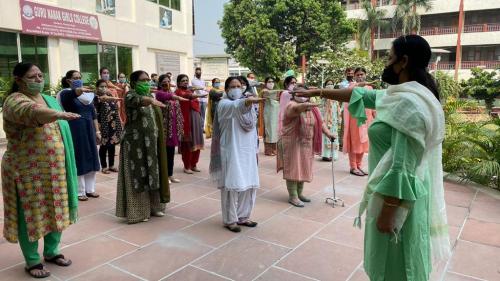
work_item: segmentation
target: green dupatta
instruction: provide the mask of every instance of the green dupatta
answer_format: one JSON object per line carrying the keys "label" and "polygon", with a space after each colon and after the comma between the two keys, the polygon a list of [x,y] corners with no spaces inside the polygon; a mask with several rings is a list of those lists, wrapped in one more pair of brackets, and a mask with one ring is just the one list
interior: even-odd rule
{"label": "green dupatta", "polygon": [[[68,122],[65,120],[57,120],[63,141],[65,152],[65,161],[66,175],[68,196],[68,200],[70,219],[70,223],[76,223],[78,216],[78,184],[76,164],[74,153],[74,149],[73,144],[72,137]],[[63,111],[57,100],[50,96],[46,95],[42,95],[46,103],[49,108],[58,111]]]}
{"label": "green dupatta", "polygon": [[160,190],[160,203],[170,203],[170,191],[169,180],[167,171],[168,171],[167,155],[166,146],[166,137],[164,131],[163,120],[163,116],[161,111],[159,107],[153,106],[154,115],[156,124],[158,129],[158,138],[157,142],[159,170]]}

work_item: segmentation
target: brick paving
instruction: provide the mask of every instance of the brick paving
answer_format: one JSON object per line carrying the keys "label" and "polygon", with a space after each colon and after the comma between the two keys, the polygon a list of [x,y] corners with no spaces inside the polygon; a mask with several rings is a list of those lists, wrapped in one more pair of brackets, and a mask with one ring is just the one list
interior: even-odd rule
{"label": "brick paving", "polygon": [[[59,268],[49,265],[52,275],[48,280],[200,280],[204,281],[231,280],[294,280],[363,281],[369,280],[362,269],[363,232],[351,226],[367,179],[349,175],[347,162],[344,155],[336,165],[337,194],[346,201],[346,206],[333,208],[323,202],[331,193],[331,164],[319,161],[314,162],[315,177],[313,182],[305,185],[305,193],[314,200],[303,208],[295,208],[287,203],[287,193],[284,181],[274,170],[276,158],[259,155],[261,186],[252,218],[260,223],[256,229],[245,229],[239,234],[231,233],[222,227],[221,222],[219,193],[210,183],[208,177],[209,145],[202,153],[200,167],[203,172],[192,175],[182,174],[180,156],[176,158],[175,173],[183,182],[172,186],[172,202],[168,204],[167,215],[162,218],[153,218],[148,222],[131,225],[114,216],[116,189],[116,174],[108,175],[98,174],[97,191],[103,196],[79,204],[80,221],[64,232],[62,242],[62,253],[73,260],[73,265],[68,268]],[[446,194],[451,238],[453,245],[453,256],[447,263],[439,265],[433,276],[443,275],[449,281],[481,280],[500,281],[500,194],[473,187],[446,182]],[[32,280],[23,271],[24,262],[18,245],[8,243],[0,237],[0,280]],[[3,209],[0,201],[0,227],[3,223]]]}

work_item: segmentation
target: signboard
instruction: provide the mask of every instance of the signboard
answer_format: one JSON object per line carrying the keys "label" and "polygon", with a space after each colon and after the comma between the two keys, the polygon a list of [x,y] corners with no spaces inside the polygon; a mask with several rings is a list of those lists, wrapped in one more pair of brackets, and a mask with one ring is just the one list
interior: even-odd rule
{"label": "signboard", "polygon": [[172,29],[172,11],[168,9],[162,8],[164,7],[159,7],[160,11],[159,9],[160,20],[159,18],[160,26],[160,28],[168,29]]}
{"label": "signboard", "polygon": [[156,55],[157,73],[161,75],[162,74],[166,74],[164,73],[170,72],[174,75],[173,76],[174,83],[178,74],[180,74],[180,58],[179,54],[171,52],[157,52]]}
{"label": "signboard", "polygon": [[214,78],[219,78],[220,80],[224,80],[228,77],[229,73],[228,64],[228,58],[223,57],[221,58],[201,58],[201,62],[202,74],[204,80],[210,81]]}
{"label": "signboard", "polygon": [[24,33],[52,37],[61,37],[75,39],[79,39],[91,41],[101,41],[101,33],[97,16],[89,14],[32,2],[24,0],[20,0],[22,27],[22,32]]}

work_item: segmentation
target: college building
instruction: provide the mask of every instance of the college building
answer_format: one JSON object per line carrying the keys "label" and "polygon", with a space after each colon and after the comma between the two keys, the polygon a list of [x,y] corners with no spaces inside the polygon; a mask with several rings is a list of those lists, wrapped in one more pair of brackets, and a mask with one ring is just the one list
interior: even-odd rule
{"label": "college building", "polygon": [[[500,68],[500,0],[433,0],[432,9],[428,11],[420,11],[421,17],[421,26],[420,33],[429,43],[433,49],[434,54],[430,68],[449,72],[452,76],[456,72],[459,78],[467,78],[470,74],[470,68],[479,67],[489,70]],[[391,42],[402,33],[397,30],[382,31],[380,29],[376,31],[375,50],[378,55],[384,55],[391,46]],[[361,0],[342,0],[341,2],[349,18],[364,18],[364,12],[361,6]],[[387,10],[387,17],[392,19],[396,6],[397,0],[373,0],[375,4],[383,9]],[[349,45],[354,46],[354,42]]]}
{"label": "college building", "polygon": [[119,72],[124,72],[127,76],[134,70],[142,69],[148,72],[164,73],[169,71],[176,75],[180,73],[193,73],[193,36],[194,32],[193,0],[38,0],[0,0],[0,79],[5,81],[11,78],[13,68],[18,61],[28,61],[38,64],[45,74],[47,84],[55,85],[68,70],[75,69],[81,71],[85,80],[89,81],[96,76],[100,67],[109,67],[111,74],[111,79],[115,80]]}

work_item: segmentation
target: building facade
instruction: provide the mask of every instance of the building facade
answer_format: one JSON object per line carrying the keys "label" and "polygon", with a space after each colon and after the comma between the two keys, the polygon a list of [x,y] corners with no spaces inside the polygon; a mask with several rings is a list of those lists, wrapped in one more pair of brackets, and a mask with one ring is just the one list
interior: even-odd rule
{"label": "building facade", "polygon": [[[500,68],[500,0],[433,0],[432,9],[428,11],[420,11],[421,17],[421,29],[419,34],[424,37],[435,51],[430,68],[434,70],[440,70],[454,74],[456,69],[459,78],[467,78],[470,74],[470,68],[479,67],[490,70]],[[402,33],[391,31],[376,30],[375,50],[378,55],[384,55],[391,46],[391,41]],[[349,18],[357,18],[361,19],[365,16],[361,6],[361,0],[344,0],[340,2],[344,7]],[[397,0],[375,0],[376,5],[381,8],[387,10],[387,17],[392,19],[396,6]]]}
{"label": "building facade", "polygon": [[[47,82],[54,86],[68,70],[75,69],[81,71],[86,82],[96,77],[100,67],[109,67],[111,74],[113,81],[121,71],[128,76],[134,70],[142,69],[150,73],[164,73],[169,71],[176,75],[180,73],[193,74],[193,0],[17,0],[0,0],[0,79],[7,80],[11,78],[12,70],[18,61],[28,61],[38,64],[45,74]],[[97,35],[88,39],[81,35],[83,31],[78,29],[87,23]],[[81,25],[76,26],[75,22]]]}

